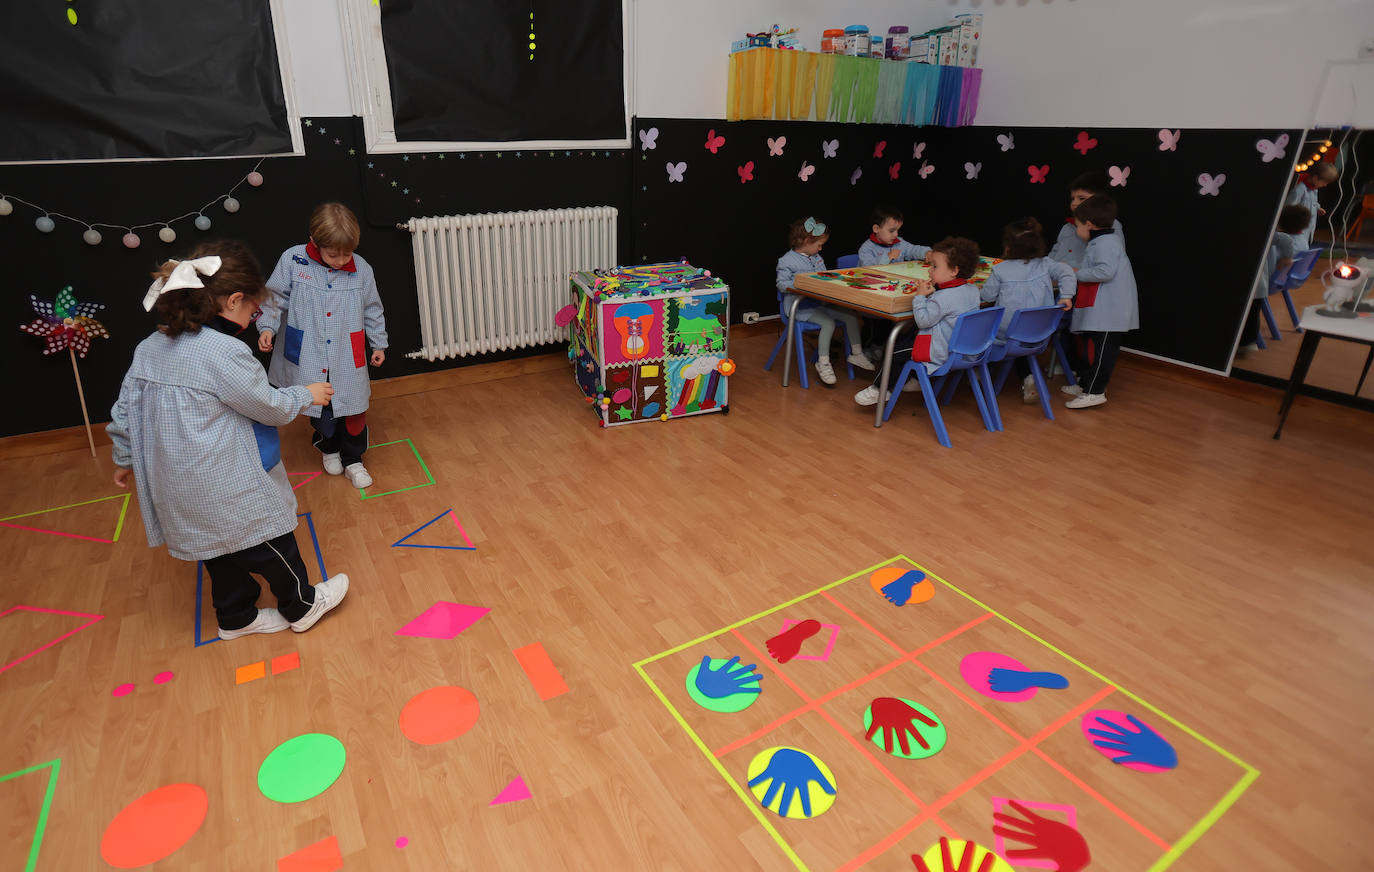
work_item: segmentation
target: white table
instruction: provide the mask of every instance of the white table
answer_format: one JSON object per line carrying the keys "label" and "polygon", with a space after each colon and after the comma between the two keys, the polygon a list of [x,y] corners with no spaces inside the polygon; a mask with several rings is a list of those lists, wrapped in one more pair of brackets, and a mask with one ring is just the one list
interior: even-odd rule
{"label": "white table", "polygon": [[1278,440],[1295,396],[1301,387],[1315,355],[1318,343],[1324,336],[1370,346],[1372,351],[1367,359],[1356,390],[1357,395],[1370,368],[1370,361],[1374,359],[1374,315],[1364,313],[1354,318],[1340,318],[1324,316],[1316,312],[1323,306],[1314,305],[1304,308],[1298,327],[1303,331],[1303,338],[1279,412],[1280,420],[1273,437]]}

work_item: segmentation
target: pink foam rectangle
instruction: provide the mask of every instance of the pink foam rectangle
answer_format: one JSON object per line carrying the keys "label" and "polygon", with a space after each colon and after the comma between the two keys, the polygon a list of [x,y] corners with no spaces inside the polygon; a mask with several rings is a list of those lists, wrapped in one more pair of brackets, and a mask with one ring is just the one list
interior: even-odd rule
{"label": "pink foam rectangle", "polygon": [[[1065,823],[1077,830],[1077,812],[1075,806],[1036,802],[1017,799],[1015,802],[1029,809],[1037,811],[1062,812],[1066,815]],[[1013,865],[1022,867],[1035,868],[1056,869],[1057,865],[1054,861],[1048,860],[1018,859]],[[1015,810],[1008,807],[1011,800],[1000,797],[992,797],[994,814],[1007,808],[1007,813],[1016,816]],[[1005,859],[1007,849],[1004,837],[1000,835],[995,835],[994,852]]]}
{"label": "pink foam rectangle", "polygon": [[462,632],[491,610],[488,608],[443,601],[439,601],[397,631],[395,634],[433,638],[450,639]]}
{"label": "pink foam rectangle", "polygon": [[[840,629],[838,625],[821,624],[821,628],[830,630],[830,635],[826,647],[820,656],[798,654],[791,659],[795,660],[805,660],[821,662],[826,662],[830,657],[837,640]],[[802,622],[790,619],[785,619],[781,631],[785,631],[790,627]]]}

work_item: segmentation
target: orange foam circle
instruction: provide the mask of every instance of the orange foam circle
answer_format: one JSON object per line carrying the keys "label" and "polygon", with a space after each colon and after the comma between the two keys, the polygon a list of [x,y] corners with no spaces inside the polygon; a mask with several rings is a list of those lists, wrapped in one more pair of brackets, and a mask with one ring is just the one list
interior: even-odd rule
{"label": "orange foam circle", "polygon": [[[895,567],[884,567],[870,574],[870,586],[881,595],[883,587],[907,574],[920,571]],[[914,585],[908,604],[926,602],[933,598],[935,591],[934,586],[928,575]]]}
{"label": "orange foam circle", "polygon": [[180,848],[199,830],[208,812],[208,798],[205,790],[196,784],[176,783],[156,789],[138,798],[123,808],[107,826],[101,840],[101,856],[109,865],[123,869],[137,868],[165,858]]}
{"label": "orange foam circle", "polygon": [[437,744],[455,739],[470,730],[477,722],[480,712],[480,706],[474,694],[465,688],[454,686],[438,686],[414,695],[401,711],[399,720],[401,732],[412,741],[425,745]]}

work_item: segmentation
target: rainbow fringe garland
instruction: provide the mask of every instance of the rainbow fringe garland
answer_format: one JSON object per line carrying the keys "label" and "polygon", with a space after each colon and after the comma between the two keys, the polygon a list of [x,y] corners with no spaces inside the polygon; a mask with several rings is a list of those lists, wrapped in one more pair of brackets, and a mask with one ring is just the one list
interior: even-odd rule
{"label": "rainbow fringe garland", "polygon": [[761,119],[802,120],[812,119],[852,123],[873,123],[952,127],[971,124],[976,113],[982,70],[977,68],[953,67],[786,50],[760,48],[731,54],[727,96],[727,119],[731,121]]}

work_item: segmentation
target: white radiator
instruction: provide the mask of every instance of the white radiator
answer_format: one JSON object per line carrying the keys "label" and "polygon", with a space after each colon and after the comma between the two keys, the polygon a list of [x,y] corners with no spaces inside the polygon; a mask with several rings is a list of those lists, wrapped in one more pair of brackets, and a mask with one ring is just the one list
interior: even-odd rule
{"label": "white radiator", "polygon": [[567,329],[555,325],[555,313],[570,302],[568,273],[616,266],[617,209],[611,206],[419,218],[398,226],[411,231],[423,348],[406,356],[431,360],[492,352],[567,340]]}

